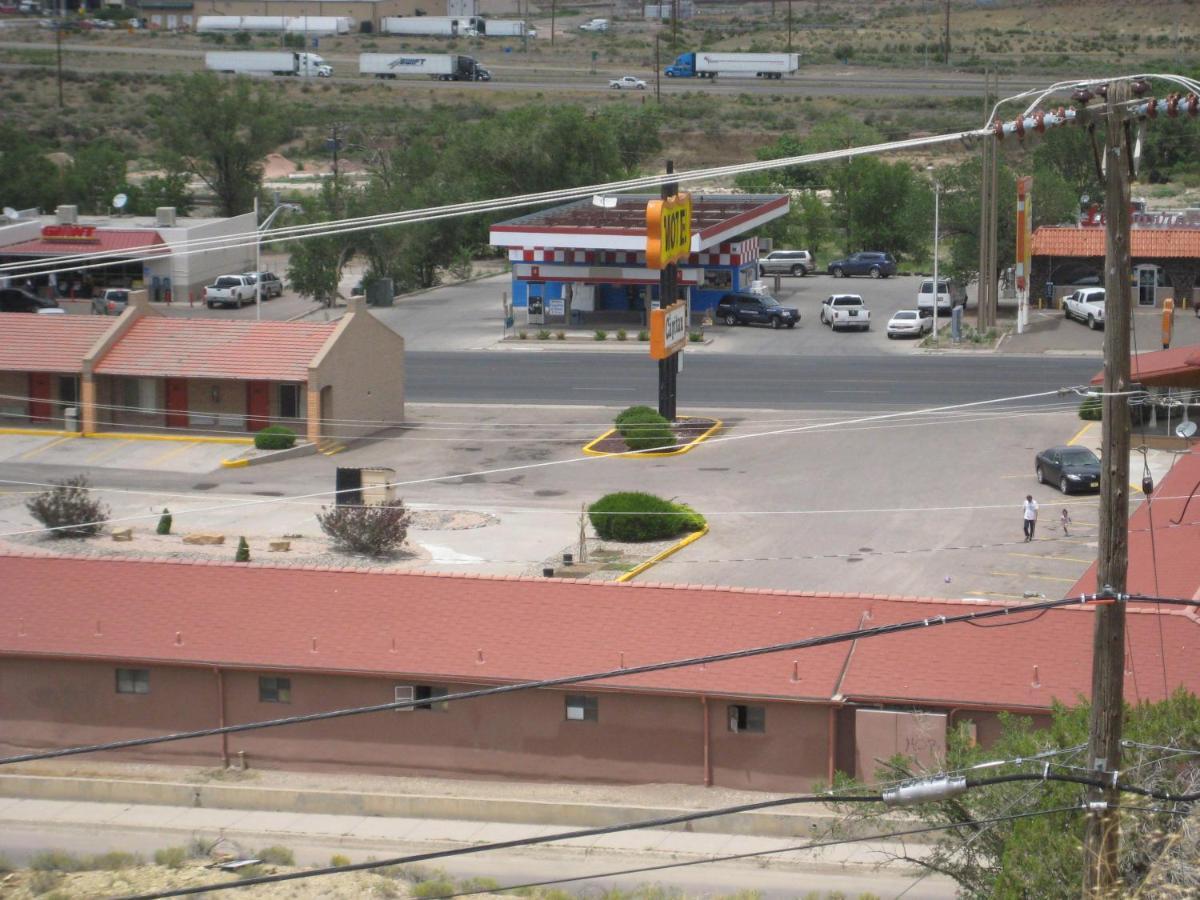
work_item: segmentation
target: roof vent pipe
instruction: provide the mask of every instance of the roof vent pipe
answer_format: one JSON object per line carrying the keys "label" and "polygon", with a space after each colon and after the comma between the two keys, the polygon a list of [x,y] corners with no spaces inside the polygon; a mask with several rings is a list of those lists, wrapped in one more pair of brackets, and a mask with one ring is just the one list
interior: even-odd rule
{"label": "roof vent pipe", "polygon": [[58,224],[77,224],[78,218],[78,207],[74,205],[59,205],[56,210],[56,220]]}

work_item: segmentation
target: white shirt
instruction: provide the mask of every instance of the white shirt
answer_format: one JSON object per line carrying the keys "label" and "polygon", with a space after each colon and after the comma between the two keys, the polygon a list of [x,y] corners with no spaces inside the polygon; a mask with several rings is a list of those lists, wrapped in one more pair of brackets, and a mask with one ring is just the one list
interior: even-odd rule
{"label": "white shirt", "polygon": [[1024,520],[1037,520],[1038,505],[1036,500],[1028,500],[1023,503],[1024,511]]}

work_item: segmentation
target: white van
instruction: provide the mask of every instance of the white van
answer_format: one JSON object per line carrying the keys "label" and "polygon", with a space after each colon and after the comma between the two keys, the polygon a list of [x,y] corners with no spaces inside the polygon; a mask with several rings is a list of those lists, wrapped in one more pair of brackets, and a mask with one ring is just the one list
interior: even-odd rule
{"label": "white van", "polygon": [[[936,300],[938,312],[950,312],[953,306],[966,305],[966,292],[954,280],[939,278],[937,295]],[[919,289],[917,299],[917,309],[922,312],[932,313],[934,301],[933,278],[923,280]]]}
{"label": "white van", "polygon": [[592,32],[607,32],[609,27],[609,20],[605,18],[593,18],[590,21],[579,26],[580,30]]}

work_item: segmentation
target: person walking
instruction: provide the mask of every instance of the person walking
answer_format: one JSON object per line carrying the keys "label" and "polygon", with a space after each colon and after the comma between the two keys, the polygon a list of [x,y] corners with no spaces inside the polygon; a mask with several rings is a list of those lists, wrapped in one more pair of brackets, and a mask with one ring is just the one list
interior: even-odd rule
{"label": "person walking", "polygon": [[1034,536],[1038,513],[1038,505],[1031,495],[1027,495],[1023,507],[1024,530],[1025,542],[1031,542]]}
{"label": "person walking", "polygon": [[1071,517],[1068,509],[1063,507],[1060,517],[1060,522],[1064,536],[1069,536],[1069,527],[1071,524]]}

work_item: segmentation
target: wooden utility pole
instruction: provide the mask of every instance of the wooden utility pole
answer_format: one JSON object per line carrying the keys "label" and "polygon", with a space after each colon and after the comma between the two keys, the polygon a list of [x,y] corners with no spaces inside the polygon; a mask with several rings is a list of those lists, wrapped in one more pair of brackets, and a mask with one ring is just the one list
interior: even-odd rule
{"label": "wooden utility pole", "polygon": [[[1124,134],[1128,83],[1115,80],[1108,85],[1105,156],[1106,174],[1105,214],[1106,218],[1104,384],[1102,435],[1102,460],[1097,587],[1125,593],[1128,556],[1129,455],[1131,423],[1128,392],[1131,382],[1130,337],[1132,322],[1131,306],[1130,189]],[[1125,638],[1125,607],[1122,601],[1100,606],[1095,615],[1090,726],[1087,764],[1094,774],[1111,777],[1120,770],[1124,694]],[[1086,821],[1084,844],[1084,898],[1114,897],[1118,888],[1119,812],[1115,807],[1120,795],[1112,788],[1089,789],[1089,802],[1106,804],[1091,811]]]}
{"label": "wooden utility pole", "polygon": [[788,28],[788,51],[789,53],[793,51],[793,21],[792,0],[788,0],[787,22]]}
{"label": "wooden utility pole", "polygon": [[[998,188],[998,158],[1002,147],[998,138],[993,144],[989,159],[989,169],[987,176],[989,183],[988,189],[990,201],[987,212],[989,216],[988,235],[988,243],[989,265],[987,270],[988,286],[988,327],[996,326],[998,319],[998,211],[999,207]],[[999,89],[997,72],[992,77],[992,90],[998,97]]]}
{"label": "wooden utility pole", "polygon": [[950,22],[950,0],[945,0],[944,48],[944,61],[947,66],[950,61],[951,45]]}
{"label": "wooden utility pole", "polygon": [[56,23],[56,40],[57,62],[57,83],[58,105],[61,110],[64,106],[63,82],[62,77],[62,32],[61,23]]}
{"label": "wooden utility pole", "polygon": [[556,15],[556,0],[552,0],[551,5],[551,16],[550,39],[551,48],[554,46]]}
{"label": "wooden utility pole", "polygon": [[656,103],[661,104],[661,74],[662,70],[660,56],[660,39],[661,35],[660,31],[655,31],[655,91]]}

